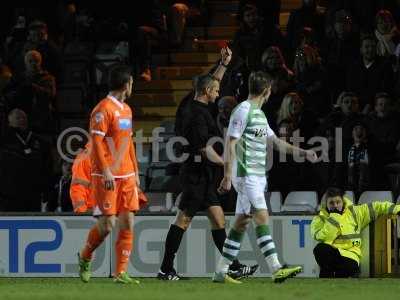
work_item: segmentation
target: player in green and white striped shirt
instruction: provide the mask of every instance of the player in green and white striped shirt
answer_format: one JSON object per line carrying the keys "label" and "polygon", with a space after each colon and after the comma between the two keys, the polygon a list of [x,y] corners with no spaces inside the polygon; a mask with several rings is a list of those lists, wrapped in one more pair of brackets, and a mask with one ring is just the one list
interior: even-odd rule
{"label": "player in green and white striped shirt", "polygon": [[236,220],[225,241],[223,251],[213,278],[214,282],[242,283],[227,276],[229,266],[239,253],[241,240],[251,219],[250,210],[252,205],[255,209],[254,220],[256,227],[257,243],[265,257],[272,274],[273,282],[280,282],[301,272],[301,267],[283,268],[279,261],[274,243],[270,234],[268,223],[268,212],[265,200],[264,192],[266,185],[266,172],[267,140],[271,141],[279,151],[293,154],[296,150],[301,155],[311,161],[315,161],[317,157],[314,151],[301,149],[279,139],[269,126],[261,107],[271,94],[271,79],[265,72],[251,72],[249,79],[249,98],[237,106],[231,116],[226,138],[225,151],[224,177],[219,188],[220,193],[230,191],[232,182],[238,194],[236,208]]}

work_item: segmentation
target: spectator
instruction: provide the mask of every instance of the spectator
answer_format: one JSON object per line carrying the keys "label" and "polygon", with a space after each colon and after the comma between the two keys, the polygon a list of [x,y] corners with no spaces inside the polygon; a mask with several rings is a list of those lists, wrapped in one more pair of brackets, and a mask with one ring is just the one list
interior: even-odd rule
{"label": "spectator", "polygon": [[[56,92],[55,79],[50,73],[42,69],[42,56],[37,50],[31,50],[26,53],[25,58],[25,72],[18,78],[16,80],[17,88],[16,86],[15,106],[25,111],[29,115],[31,115],[31,124],[34,129],[38,131],[46,131],[54,127],[54,123],[52,121],[54,110],[53,105]],[[49,128],[50,124],[53,126]]]}
{"label": "spectator", "polygon": [[355,124],[360,121],[364,120],[364,117],[360,114],[359,107],[359,102],[358,98],[355,93],[349,92],[342,92],[339,96],[333,110],[324,120],[321,126],[322,132],[330,128],[340,128],[342,132],[343,144],[344,149],[346,150],[341,153],[348,153],[349,148],[353,141],[352,134],[352,130]]}
{"label": "spectator", "polygon": [[316,39],[315,32],[311,27],[304,27],[301,33],[300,34],[300,43],[296,49],[299,47],[303,47],[304,45],[308,45],[315,49],[317,51],[319,51],[319,46]]}
{"label": "spectator", "polygon": [[383,176],[384,166],[396,161],[397,150],[396,149],[400,141],[400,133],[399,129],[400,124],[398,114],[393,112],[391,109],[391,97],[386,93],[378,93],[375,98],[374,109],[367,117],[367,122],[371,138],[371,153],[374,159],[372,167],[374,176],[372,182],[376,183],[378,188],[383,188],[386,184],[385,177]]}
{"label": "spectator", "polygon": [[[393,98],[396,99],[400,99],[400,44],[396,46],[395,55],[391,57],[390,61],[393,72],[394,79],[393,94]],[[400,102],[396,100],[393,104],[393,105],[397,111],[400,111]]]}
{"label": "spectator", "polygon": [[342,189],[330,187],[327,190],[322,200],[319,215],[314,217],[311,224],[311,235],[318,243],[313,251],[316,260],[320,268],[319,278],[335,278],[358,277],[360,270],[359,266],[361,258],[361,247],[362,243],[361,236],[362,230],[371,222],[382,215],[397,215],[400,211],[400,205],[396,205],[390,202],[374,202],[369,204],[355,205],[345,196]]}
{"label": "spectator", "polygon": [[375,35],[377,39],[377,55],[383,57],[389,57],[395,54],[395,50],[400,41],[400,33],[398,30],[393,17],[389,10],[380,10],[376,16],[376,24]]}
{"label": "spectator", "polygon": [[73,210],[72,202],[70,196],[70,189],[72,177],[72,173],[71,171],[72,167],[71,163],[66,161],[62,161],[61,166],[61,174],[56,177],[51,194],[50,200],[47,205],[47,211],[64,212],[72,212]]}
{"label": "spectator", "polygon": [[378,7],[381,9],[385,9],[390,11],[393,16],[394,20],[395,20],[395,24],[399,24],[400,22],[400,1],[398,0],[383,0],[380,6]]}
{"label": "spectator", "polygon": [[56,29],[60,31],[60,39],[61,37],[60,45],[66,45],[74,40],[77,36],[77,8],[74,2],[69,1],[66,3],[63,1],[59,1],[56,8],[57,12],[55,15],[57,16],[57,20],[55,20],[55,23],[58,28]]}
{"label": "spectator", "polygon": [[58,82],[62,82],[63,70],[63,61],[61,52],[53,43],[48,40],[48,32],[47,25],[40,21],[33,21],[28,28],[28,36],[22,48],[17,49],[8,57],[8,61],[17,76],[23,73],[25,56],[28,51],[35,50],[42,54],[43,61],[43,68],[55,76]]}
{"label": "spectator", "polygon": [[6,62],[10,63],[9,58],[15,54],[16,49],[22,48],[26,40],[27,34],[26,20],[25,13],[16,9],[15,14],[16,14],[13,27],[8,31],[4,40],[5,40],[2,51],[2,56]]}
{"label": "spectator", "polygon": [[355,34],[351,15],[343,9],[336,11],[332,24],[333,29],[332,34],[328,35],[322,44],[321,50],[321,54],[327,73],[327,85],[330,95],[330,99],[336,99],[343,90],[345,90],[346,84],[346,78],[342,75],[346,73],[347,67],[360,57],[359,48],[359,39]]}
{"label": "spectator", "polygon": [[[309,179],[313,178],[310,173],[310,169],[308,164],[304,162],[300,163],[295,160],[293,156],[283,155],[274,149],[273,156],[273,162],[272,169],[269,170],[269,180],[268,182],[270,191],[271,190],[281,191],[283,197],[286,197],[288,193],[292,191],[307,190],[315,184]],[[295,137],[296,125],[287,119],[282,121],[278,125],[278,137],[286,142],[298,147],[303,146],[300,144],[294,144],[298,142],[297,138],[298,134]]]}
{"label": "spectator", "polygon": [[260,69],[261,56],[267,47],[272,46],[284,47],[284,41],[281,32],[275,27],[268,31],[264,27],[257,7],[249,4],[242,8],[242,10],[239,15],[239,28],[234,37],[232,45],[233,51],[233,64],[232,68],[237,69],[241,66],[246,68],[247,72]]}
{"label": "spectator", "polygon": [[151,65],[152,49],[154,45],[158,45],[165,49],[165,46],[170,47],[180,47],[183,41],[184,32],[186,24],[187,18],[198,16],[202,13],[201,1],[192,0],[184,1],[163,1],[155,0],[151,2],[151,13],[144,22],[138,29],[137,34],[137,57],[139,64],[139,76],[141,80],[148,81],[152,81]]}
{"label": "spectator", "polygon": [[[204,1],[200,0],[181,0],[179,1],[169,1],[170,5],[167,17],[169,36],[170,45],[175,48],[179,47],[183,44],[184,34],[186,27],[186,23],[190,20],[198,19],[202,19],[207,20],[206,12],[204,8]],[[205,22],[203,21],[202,25],[205,25]]]}
{"label": "spectator", "polygon": [[[229,125],[230,116],[237,104],[237,102],[235,98],[231,96],[225,96],[220,99],[217,104],[218,108],[218,114],[216,118],[216,124],[219,131],[219,136],[225,140],[226,132]],[[235,212],[237,194],[235,190],[231,189],[228,193],[224,194],[219,194],[218,196],[221,200],[221,204],[224,212]],[[215,143],[214,148],[217,154],[223,156],[223,146],[221,143]],[[216,171],[216,182],[220,182],[223,178],[223,168],[218,168]]]}
{"label": "spectator", "polygon": [[349,92],[342,92],[339,96],[333,111],[324,119],[319,129],[319,135],[325,135],[328,131],[332,136],[332,133],[339,129],[339,135],[336,139],[336,143],[339,143],[339,153],[335,155],[335,162],[332,180],[334,184],[344,186],[346,181],[345,178],[347,167],[347,163],[346,156],[349,151],[353,141],[352,131],[356,123],[364,120],[364,116],[359,113],[359,104],[357,96],[353,93]]}
{"label": "spectator", "polygon": [[276,128],[276,114],[280,107],[282,102],[283,98],[286,94],[294,89],[294,85],[295,79],[294,74],[287,66],[283,56],[279,48],[275,46],[271,46],[264,51],[261,62],[263,71],[269,74],[272,78],[271,95],[268,101],[264,104],[262,109],[270,123],[272,128]]}
{"label": "spectator", "polygon": [[379,57],[377,57],[377,46],[375,38],[373,35],[362,35],[360,44],[361,50],[361,59],[350,65],[346,73],[346,85],[348,90],[358,94],[360,101],[360,107],[363,112],[368,112],[370,109],[374,98],[377,92],[383,91],[391,93],[393,88],[393,71],[391,66],[386,61]]}
{"label": "spectator", "polygon": [[355,26],[357,26],[359,32],[369,32],[373,30],[374,25],[372,21],[374,18],[378,10],[378,0],[367,0],[369,1],[361,0],[352,0],[354,1],[340,0],[344,2],[343,3],[345,9],[349,11],[354,18]]}
{"label": "spectator", "polygon": [[277,121],[280,125],[284,120],[293,127],[292,131],[299,130],[299,136],[303,138],[305,143],[313,136],[314,132],[317,127],[317,120],[315,114],[311,111],[304,109],[304,105],[303,101],[299,95],[294,92],[286,94],[278,112]]}
{"label": "spectator", "polygon": [[6,211],[41,211],[41,202],[47,202],[50,182],[51,166],[50,147],[29,129],[27,117],[23,110],[15,109],[8,114],[9,127],[4,139],[0,141],[0,180],[2,183],[2,188],[0,191],[0,197]]}
{"label": "spectator", "polygon": [[356,199],[360,196],[362,192],[367,190],[371,187],[370,184],[370,162],[369,149],[368,145],[366,127],[361,123],[357,123],[353,128],[352,134],[353,136],[353,144],[350,149],[347,155],[347,190],[354,191]]}
{"label": "spectator", "polygon": [[311,110],[320,118],[328,112],[331,104],[326,86],[326,72],[322,65],[318,52],[313,48],[308,45],[305,45],[296,51],[296,54],[294,64],[294,71],[296,79],[296,89],[299,94],[304,100],[305,108]]}
{"label": "spectator", "polygon": [[294,52],[300,44],[301,36],[302,31],[304,27],[308,27],[312,28],[315,32],[317,43],[318,45],[324,35],[323,27],[324,29],[324,21],[323,16],[317,8],[317,0],[303,0],[300,8],[293,11],[290,14],[287,26],[287,39],[289,43],[289,49]]}
{"label": "spectator", "polygon": [[9,67],[5,65],[0,65],[0,140],[4,136],[7,123],[7,112],[9,111],[9,107],[13,100],[12,93],[10,89],[10,83],[12,79],[12,73]]}
{"label": "spectator", "polygon": [[238,16],[238,21],[241,21],[239,16],[242,13],[245,6],[250,5],[256,6],[258,8],[259,14],[263,21],[264,26],[267,28],[274,28],[272,27],[278,28],[280,25],[280,16],[281,0],[271,0],[267,1],[261,0],[240,0],[239,5],[237,16]]}
{"label": "spectator", "polygon": [[229,123],[229,120],[231,113],[237,104],[237,100],[234,97],[230,96],[226,96],[219,99],[219,100],[217,104],[218,108],[218,114],[216,120],[216,124],[219,130],[220,134],[220,136],[224,138],[225,136],[225,131],[228,127]]}

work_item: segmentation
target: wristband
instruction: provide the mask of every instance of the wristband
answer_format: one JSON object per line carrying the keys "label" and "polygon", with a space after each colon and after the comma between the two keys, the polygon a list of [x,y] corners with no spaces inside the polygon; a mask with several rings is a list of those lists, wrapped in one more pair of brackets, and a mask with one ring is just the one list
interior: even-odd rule
{"label": "wristband", "polygon": [[220,65],[226,68],[228,67],[228,64],[224,64],[221,60],[219,64]]}

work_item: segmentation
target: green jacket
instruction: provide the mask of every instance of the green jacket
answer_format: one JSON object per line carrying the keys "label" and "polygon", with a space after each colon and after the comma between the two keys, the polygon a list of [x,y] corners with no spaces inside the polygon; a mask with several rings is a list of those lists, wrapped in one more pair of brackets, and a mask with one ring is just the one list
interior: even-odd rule
{"label": "green jacket", "polygon": [[390,215],[400,213],[400,205],[396,205],[390,202],[376,202],[360,205],[355,205],[346,197],[344,197],[344,209],[342,214],[332,213],[328,213],[326,206],[326,201],[321,202],[321,209],[319,215],[313,218],[311,225],[311,235],[316,241],[330,245],[338,249],[341,255],[359,262],[361,257],[361,231],[372,221],[382,215]]}

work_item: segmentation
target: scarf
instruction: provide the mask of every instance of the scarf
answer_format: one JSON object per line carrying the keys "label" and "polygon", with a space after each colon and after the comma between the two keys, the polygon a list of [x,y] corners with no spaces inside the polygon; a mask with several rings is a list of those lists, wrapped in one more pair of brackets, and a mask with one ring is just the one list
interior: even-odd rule
{"label": "scarf", "polygon": [[395,52],[396,45],[394,43],[391,38],[387,38],[390,36],[381,34],[378,30],[375,30],[375,34],[378,40],[377,47],[377,52],[378,56],[389,56],[394,54]]}

